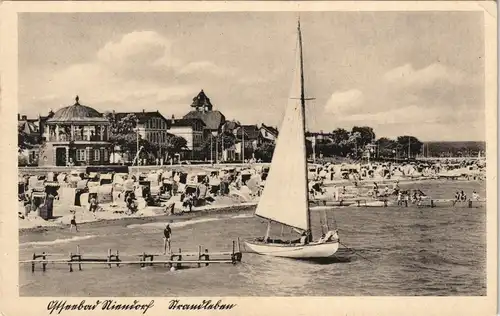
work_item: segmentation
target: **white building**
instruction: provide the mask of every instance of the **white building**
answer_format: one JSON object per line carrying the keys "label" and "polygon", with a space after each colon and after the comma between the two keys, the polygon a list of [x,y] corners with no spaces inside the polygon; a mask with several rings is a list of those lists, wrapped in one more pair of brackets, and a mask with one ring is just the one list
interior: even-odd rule
{"label": "white building", "polygon": [[181,137],[183,137],[186,141],[187,152],[184,153],[183,159],[204,159],[203,150],[204,137],[205,125],[203,120],[195,118],[189,119],[176,119],[173,115],[170,121],[168,121],[169,133]]}

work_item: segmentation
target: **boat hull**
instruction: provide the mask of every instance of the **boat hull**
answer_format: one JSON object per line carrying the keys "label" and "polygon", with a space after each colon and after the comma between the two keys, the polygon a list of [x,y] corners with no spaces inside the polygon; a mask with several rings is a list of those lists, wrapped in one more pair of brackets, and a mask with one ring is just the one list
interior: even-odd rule
{"label": "boat hull", "polygon": [[334,241],[323,243],[312,243],[304,245],[277,244],[254,241],[245,241],[245,244],[253,251],[259,254],[280,257],[299,259],[316,259],[332,257],[339,249],[339,241]]}

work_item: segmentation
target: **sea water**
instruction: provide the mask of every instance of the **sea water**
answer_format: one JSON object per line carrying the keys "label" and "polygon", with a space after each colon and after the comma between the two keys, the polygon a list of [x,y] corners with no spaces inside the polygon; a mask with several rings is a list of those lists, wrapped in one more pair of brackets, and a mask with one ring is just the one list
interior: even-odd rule
{"label": "sea water", "polygon": [[[226,264],[215,264],[205,267],[172,271],[162,265],[142,268],[136,265],[115,267],[84,265],[82,271],[69,272],[67,265],[48,265],[45,273],[39,267],[33,275],[29,265],[20,265],[20,296],[266,296],[290,296],[305,295],[328,296],[353,296],[364,295],[383,296],[462,295],[469,296],[486,295],[486,210],[484,202],[472,208],[451,206],[434,208],[400,207],[350,207],[338,208],[328,212],[328,218],[336,223],[342,243],[355,250],[348,261],[338,261],[322,264],[244,253],[242,262],[236,265]],[[20,260],[30,259],[34,252],[60,253],[65,256],[79,245],[82,253],[101,253],[104,257],[110,247],[124,255],[163,251],[162,229],[168,221],[159,218],[152,223],[127,223],[120,221],[105,224],[82,226],[78,233],[70,233],[68,228],[20,234]],[[198,251],[198,245],[213,251],[232,251],[232,239],[265,235],[266,222],[252,216],[251,210],[237,214],[195,218],[172,223],[172,249],[190,252]],[[485,198],[484,185],[478,182],[453,182],[442,181],[438,183],[414,184],[403,188],[418,188],[434,198],[452,198],[457,190],[463,190],[470,196],[473,189]],[[316,235],[320,229],[319,212],[313,212],[312,220]],[[281,227],[272,227],[275,235],[281,234]]]}

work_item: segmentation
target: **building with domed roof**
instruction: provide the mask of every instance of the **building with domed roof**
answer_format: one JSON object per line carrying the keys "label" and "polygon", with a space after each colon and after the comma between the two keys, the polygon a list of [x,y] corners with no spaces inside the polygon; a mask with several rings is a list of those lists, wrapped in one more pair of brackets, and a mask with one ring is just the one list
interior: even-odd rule
{"label": "building with domed roof", "polygon": [[39,166],[63,166],[72,165],[79,166],[108,164],[111,144],[108,142],[110,123],[101,113],[91,107],[80,104],[78,95],[73,105],[67,106],[62,108],[57,111],[45,122],[42,137],[43,143],[40,150],[39,157]]}

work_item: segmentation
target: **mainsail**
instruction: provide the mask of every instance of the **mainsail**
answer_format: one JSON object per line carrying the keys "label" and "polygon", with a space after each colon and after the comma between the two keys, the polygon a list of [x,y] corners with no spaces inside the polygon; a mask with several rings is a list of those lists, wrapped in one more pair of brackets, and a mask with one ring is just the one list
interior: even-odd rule
{"label": "mainsail", "polygon": [[297,62],[294,72],[295,72],[293,83],[284,118],[278,137],[265,187],[255,213],[258,216],[277,222],[303,230],[308,230],[310,226],[308,204],[308,189],[305,132],[305,119],[302,58],[302,46],[299,22]]}

